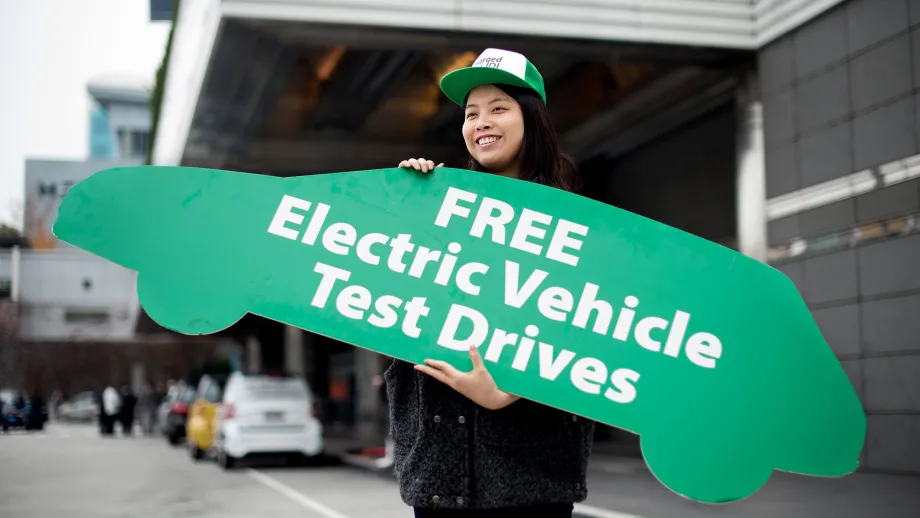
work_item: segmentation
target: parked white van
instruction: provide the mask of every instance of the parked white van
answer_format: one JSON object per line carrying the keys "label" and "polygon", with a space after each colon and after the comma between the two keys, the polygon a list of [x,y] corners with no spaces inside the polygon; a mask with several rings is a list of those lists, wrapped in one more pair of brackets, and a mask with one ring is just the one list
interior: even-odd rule
{"label": "parked white van", "polygon": [[246,456],[260,454],[275,454],[296,456],[302,459],[320,455],[323,451],[322,425],[316,417],[314,397],[302,377],[290,376],[247,375],[236,371],[229,378],[224,392],[221,410],[218,415],[219,425],[215,427],[216,434],[215,441],[217,460],[221,467],[230,468]]}

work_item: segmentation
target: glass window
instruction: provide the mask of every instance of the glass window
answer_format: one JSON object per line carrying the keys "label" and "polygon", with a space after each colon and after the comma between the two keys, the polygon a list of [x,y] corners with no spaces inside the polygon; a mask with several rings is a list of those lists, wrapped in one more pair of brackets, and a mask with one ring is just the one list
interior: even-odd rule
{"label": "glass window", "polygon": [[93,107],[90,119],[90,158],[111,158],[114,154],[114,147],[111,132],[108,113],[104,106],[97,104]]}
{"label": "glass window", "polygon": [[298,400],[309,397],[304,384],[299,379],[293,378],[286,379],[260,378],[247,378],[245,385],[246,391],[249,398],[260,400],[294,399]]}
{"label": "glass window", "polygon": [[174,0],[150,0],[149,4],[150,14],[150,21],[171,21],[172,17],[172,13],[174,6]]}
{"label": "glass window", "polygon": [[218,381],[209,376],[205,376],[200,383],[198,392],[201,398],[213,403],[219,403],[222,399],[222,388]]}
{"label": "glass window", "polygon": [[222,398],[222,391],[219,385],[215,383],[210,383],[208,386],[204,396],[206,400],[215,403],[220,402]]}
{"label": "glass window", "polygon": [[148,151],[149,135],[149,131],[129,130],[118,130],[119,149],[122,157],[145,157]]}

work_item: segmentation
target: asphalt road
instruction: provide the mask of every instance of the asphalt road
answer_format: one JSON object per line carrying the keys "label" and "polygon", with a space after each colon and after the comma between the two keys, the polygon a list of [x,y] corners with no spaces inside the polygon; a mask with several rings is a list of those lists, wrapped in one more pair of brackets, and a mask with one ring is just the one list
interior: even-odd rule
{"label": "asphalt road", "polygon": [[[306,467],[287,467],[269,462],[225,473],[211,461],[192,462],[182,447],[172,447],[160,438],[131,437],[101,438],[92,426],[54,424],[46,432],[0,434],[0,517],[41,518],[64,516],[71,518],[233,518],[237,517],[310,518],[411,517],[413,512],[400,501],[394,480],[333,461]],[[828,516],[839,518],[915,518],[920,515],[920,477],[858,474],[841,479],[821,479],[776,473],[762,490],[746,500],[724,506],[703,505],[683,499],[661,486],[640,461],[627,461],[595,455],[591,461],[588,500],[576,507],[577,516],[596,518],[700,518],[704,517],[789,518]]]}
{"label": "asphalt road", "polygon": [[101,438],[92,426],[51,425],[46,432],[0,435],[0,516],[20,518],[66,517],[71,518],[255,518],[346,518],[371,517],[391,518],[412,516],[411,509],[401,502],[393,481],[340,464],[303,467],[275,467],[268,465],[225,472],[210,461],[193,462],[182,447],[172,447],[159,438],[131,437]]}

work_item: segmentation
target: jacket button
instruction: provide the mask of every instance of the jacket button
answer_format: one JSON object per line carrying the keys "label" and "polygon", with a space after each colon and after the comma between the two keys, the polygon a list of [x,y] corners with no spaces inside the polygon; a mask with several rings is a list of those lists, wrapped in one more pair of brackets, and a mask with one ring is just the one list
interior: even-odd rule
{"label": "jacket button", "polygon": [[466,422],[466,420],[464,416],[460,416],[458,419],[459,423],[462,424]]}
{"label": "jacket button", "polygon": [[434,495],[432,499],[434,503],[439,503],[440,501],[440,497],[438,495]]}
{"label": "jacket button", "polygon": [[457,497],[457,499],[456,500],[459,505],[463,505],[464,503],[464,498],[462,497]]}
{"label": "jacket button", "polygon": [[574,416],[572,416],[572,420],[573,422],[577,421],[577,416],[572,415]]}
{"label": "jacket button", "polygon": [[[434,416],[434,422],[436,423],[440,423],[441,419],[442,418],[438,415]],[[436,496],[435,498],[437,498]]]}
{"label": "jacket button", "polygon": [[580,483],[576,483],[575,486],[576,490],[580,490],[581,489],[581,485]]}

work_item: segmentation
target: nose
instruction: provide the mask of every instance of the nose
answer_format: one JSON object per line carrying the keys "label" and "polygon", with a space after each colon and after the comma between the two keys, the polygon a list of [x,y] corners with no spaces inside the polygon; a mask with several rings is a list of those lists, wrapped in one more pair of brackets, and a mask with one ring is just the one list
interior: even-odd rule
{"label": "nose", "polygon": [[476,126],[476,130],[479,131],[489,129],[492,127],[492,124],[489,117],[485,114],[481,114],[478,119]]}

